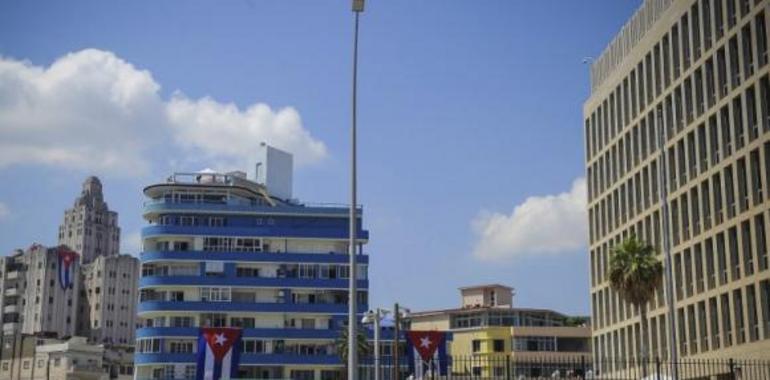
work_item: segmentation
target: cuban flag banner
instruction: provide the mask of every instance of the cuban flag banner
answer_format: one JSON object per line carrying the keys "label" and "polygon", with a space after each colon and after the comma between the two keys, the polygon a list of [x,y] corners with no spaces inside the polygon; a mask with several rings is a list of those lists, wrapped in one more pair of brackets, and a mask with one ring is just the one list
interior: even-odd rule
{"label": "cuban flag banner", "polygon": [[209,380],[232,379],[237,377],[240,354],[241,329],[233,328],[201,328],[198,341],[197,366],[196,380]]}
{"label": "cuban flag banner", "polygon": [[447,337],[446,332],[434,331],[407,331],[407,353],[409,360],[409,365],[410,371],[416,379],[429,378],[433,376],[448,376]]}
{"label": "cuban flag banner", "polygon": [[58,259],[58,272],[59,282],[62,290],[72,289],[75,277],[75,264],[78,256],[76,252],[63,248],[59,248],[57,253]]}

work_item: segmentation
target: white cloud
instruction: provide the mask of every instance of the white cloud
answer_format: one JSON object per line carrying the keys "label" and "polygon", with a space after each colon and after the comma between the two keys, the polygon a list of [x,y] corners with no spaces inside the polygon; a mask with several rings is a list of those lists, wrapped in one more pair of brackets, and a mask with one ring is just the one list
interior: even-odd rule
{"label": "white cloud", "polygon": [[0,221],[6,220],[10,215],[11,213],[9,208],[5,203],[1,202],[0,203]]}
{"label": "white cloud", "polygon": [[494,212],[482,211],[472,222],[473,231],[477,234],[478,240],[473,251],[474,256],[483,260],[502,260],[530,254],[555,254],[579,250],[587,245],[587,196],[585,180],[581,178],[574,181],[570,190],[556,195],[534,196],[528,198],[522,203],[516,206],[510,215]]}
{"label": "white cloud", "polygon": [[[140,70],[111,52],[94,49],[87,49],[60,57],[47,68],[0,56],[0,167],[22,164],[35,164],[115,174],[140,175],[148,171],[158,152],[166,152],[169,145],[176,143],[198,156],[202,153],[205,159],[241,165],[252,164],[254,147],[263,141],[294,153],[299,164],[317,161],[327,154],[323,143],[315,139],[303,127],[298,113],[292,107],[275,111],[263,104],[254,104],[241,111],[235,105],[220,103],[211,98],[189,99],[180,92],[167,101],[159,95],[160,86],[148,70]],[[157,145],[163,149],[151,149]]]}
{"label": "white cloud", "polygon": [[178,93],[170,101],[167,108],[169,119],[173,127],[176,141],[186,148],[200,151],[210,158],[223,161],[231,166],[246,168],[254,164],[259,143],[265,141],[275,146],[294,153],[299,164],[304,164],[324,158],[327,154],[325,145],[312,137],[308,131],[303,128],[299,113],[293,108],[289,107],[274,111],[268,105],[260,103],[241,110],[233,104],[224,104],[207,97],[196,100],[189,99]]}

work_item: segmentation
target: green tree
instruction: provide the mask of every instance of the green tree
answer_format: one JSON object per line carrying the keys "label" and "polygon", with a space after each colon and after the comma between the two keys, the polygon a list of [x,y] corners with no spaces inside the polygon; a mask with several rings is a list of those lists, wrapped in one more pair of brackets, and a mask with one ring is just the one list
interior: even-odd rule
{"label": "green tree", "polygon": [[[337,354],[341,359],[345,367],[345,376],[347,376],[348,356],[348,328],[346,327],[340,330],[340,334],[335,344]],[[370,353],[370,347],[365,333],[360,327],[357,331],[356,342],[358,357],[362,357]]]}
{"label": "green tree", "polygon": [[[655,294],[657,289],[661,286],[663,277],[663,265],[656,257],[656,252],[654,247],[632,235],[617,246],[613,247],[609,262],[609,278],[611,288],[618,292],[623,299],[637,307],[640,313],[642,330],[641,355],[643,361],[647,360],[647,303],[651,301]],[[646,366],[642,367],[646,376]]]}

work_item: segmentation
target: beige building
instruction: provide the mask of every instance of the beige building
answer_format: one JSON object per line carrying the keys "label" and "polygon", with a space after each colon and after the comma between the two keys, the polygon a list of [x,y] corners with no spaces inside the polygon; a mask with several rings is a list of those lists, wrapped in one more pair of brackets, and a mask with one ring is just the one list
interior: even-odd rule
{"label": "beige building", "polygon": [[136,306],[138,298],[139,260],[133,256],[124,254],[115,256],[98,256],[91,263],[83,265],[82,276],[84,284],[81,296],[78,324],[79,335],[89,337],[91,342],[104,344],[111,347],[117,346],[126,348],[133,347],[135,343],[136,319]]}
{"label": "beige building", "polygon": [[120,229],[118,225],[118,214],[110,209],[104,200],[102,185],[98,177],[87,177],[83,184],[81,194],[75,201],[72,208],[65,210],[64,220],[60,226],[58,239],[59,243],[67,246],[81,254],[81,259],[84,264],[90,263],[99,256],[114,256],[118,254],[120,243]]}
{"label": "beige building", "polygon": [[14,362],[12,368],[3,363],[3,371],[0,375],[0,379],[25,380],[107,380],[111,379],[128,380],[133,378],[132,356],[117,358],[113,361],[108,360],[103,346],[90,344],[84,337],[74,337],[64,340],[44,339],[29,338],[25,341],[22,355]]}
{"label": "beige building", "polygon": [[[652,357],[668,357],[669,326],[667,322],[666,296],[674,296],[676,348],[682,357],[770,358],[770,276],[767,238],[770,221],[770,70],[768,59],[770,0],[646,0],[601,56],[591,66],[591,94],[584,106],[586,162],[589,204],[592,319],[595,357],[623,358],[638,357],[642,340],[637,309],[622,300],[609,286],[607,271],[611,248],[633,233],[661,248],[662,222],[659,185],[667,184],[670,227],[665,231],[671,242],[674,295],[667,295],[662,288],[650,304],[648,341]],[[664,140],[665,159],[661,155],[658,139]]]}
{"label": "beige building", "polygon": [[515,376],[539,376],[552,374],[537,364],[543,362],[560,363],[585,361],[590,364],[591,352],[591,330],[586,321],[575,325],[567,315],[550,310],[513,307],[513,289],[504,285],[492,284],[461,288],[461,308],[441,310],[416,312],[411,315],[411,329],[447,331],[453,333],[449,350],[453,358],[452,372],[459,375],[487,377],[505,376],[505,356],[519,363],[533,363],[529,366],[519,365]]}

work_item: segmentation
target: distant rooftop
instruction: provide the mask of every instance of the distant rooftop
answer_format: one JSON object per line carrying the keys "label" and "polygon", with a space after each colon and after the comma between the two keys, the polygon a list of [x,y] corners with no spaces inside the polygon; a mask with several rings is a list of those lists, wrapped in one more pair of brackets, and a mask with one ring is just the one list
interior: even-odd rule
{"label": "distant rooftop", "polygon": [[483,284],[485,285],[481,285],[469,286],[459,287],[458,289],[462,291],[465,290],[477,289],[494,288],[504,288],[509,290],[513,290],[514,288],[505,285],[499,284]]}

